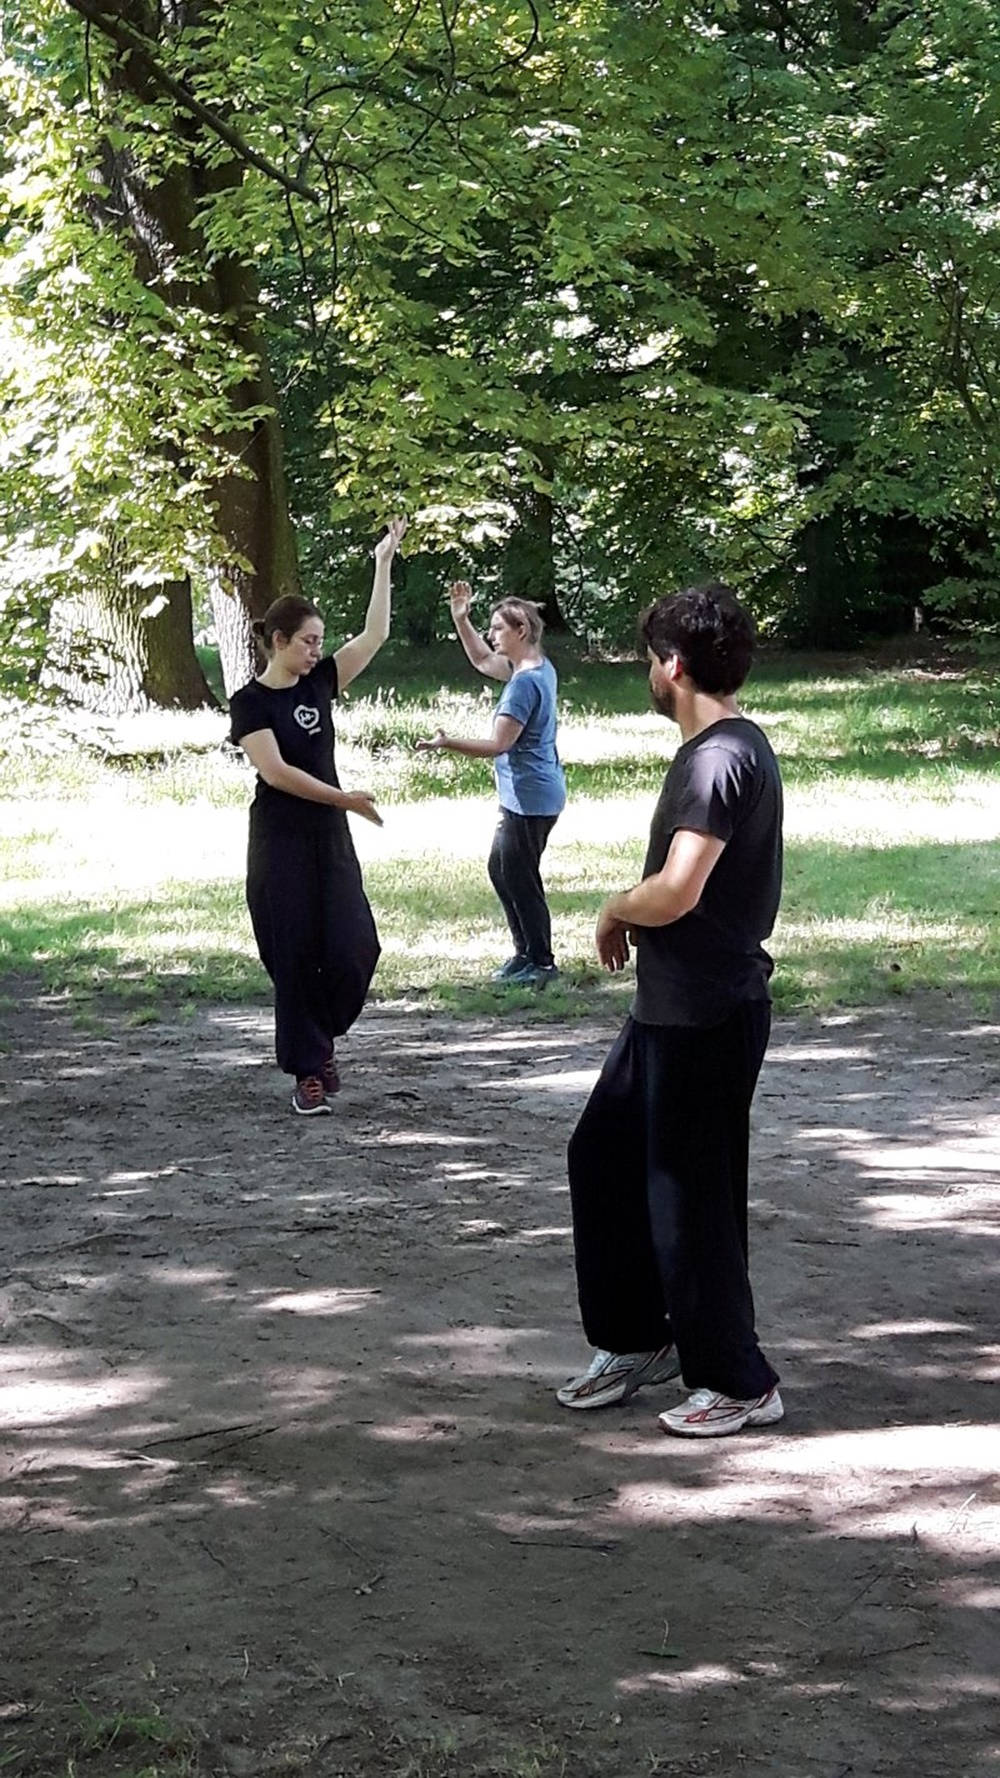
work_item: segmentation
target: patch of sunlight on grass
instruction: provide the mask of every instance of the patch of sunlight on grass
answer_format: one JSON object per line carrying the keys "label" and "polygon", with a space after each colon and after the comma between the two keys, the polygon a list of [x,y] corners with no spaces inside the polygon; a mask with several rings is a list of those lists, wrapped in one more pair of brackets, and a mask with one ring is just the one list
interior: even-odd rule
{"label": "patch of sunlight on grass", "polygon": [[782,945],[800,944],[811,945],[818,940],[831,947],[865,945],[889,946],[894,949],[933,945],[955,948],[980,949],[988,942],[989,932],[986,925],[954,919],[937,920],[914,918],[893,907],[866,917],[848,918],[825,917],[818,915],[799,920],[783,918],[779,926]]}
{"label": "patch of sunlight on grass", "polygon": [[[995,788],[1000,746],[997,681],[986,673],[808,672],[801,662],[765,662],[747,687],[746,710],[765,725],[783,761],[787,791],[785,907],[774,938],[776,998],[784,1006],[875,1000],[917,985],[990,992],[1000,985],[1000,799]],[[510,944],[484,868],[498,814],[486,762],[415,754],[412,742],[442,719],[457,733],[486,734],[495,696],[454,661],[448,673],[402,656],[409,682],[351,698],[337,712],[339,762],[344,783],[375,790],[386,826],[351,822],[384,946],[375,996],[421,995],[421,1002],[468,1010],[545,1003],[544,1017],[622,1009],[633,979],[604,977],[593,954],[593,925],[602,898],[640,875],[652,807],[679,737],[649,706],[643,676],[635,664],[567,661],[560,738],[571,795],[543,859],[563,980],[537,999],[491,991],[486,979]],[[0,759],[0,957],[8,969],[36,969],[75,996],[260,998],[269,988],[255,955],[243,894],[247,810],[254,774],[223,746],[227,717],[162,714],[118,725],[93,725],[86,741]]]}

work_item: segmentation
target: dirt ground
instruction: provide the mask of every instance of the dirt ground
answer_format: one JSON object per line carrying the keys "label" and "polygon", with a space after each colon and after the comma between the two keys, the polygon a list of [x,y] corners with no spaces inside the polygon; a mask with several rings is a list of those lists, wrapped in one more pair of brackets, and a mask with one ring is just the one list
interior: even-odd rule
{"label": "dirt ground", "polygon": [[711,1778],[979,1778],[1000,1773],[1000,1441],[997,1430],[1000,1127],[998,1027],[946,1000],[830,1019],[779,1020],[757,1099],[752,1234],[760,1335],[783,1375],[784,1425],[709,1444],[664,1438],[654,1415],[677,1398],[676,1385],[596,1415],[560,1411],[551,1389],[580,1363],[563,1147],[612,1032],[372,1010],[343,1047],[345,1085],[334,1119],[293,1121],[272,1061],[266,1012],[205,1009],[184,1024],[80,1031],[63,1005],[24,985],[3,1018],[0,1082],[7,1130],[0,1387],[6,1473],[0,1635],[0,1772],[102,1778],[111,1772],[318,1778],[695,1774]]}

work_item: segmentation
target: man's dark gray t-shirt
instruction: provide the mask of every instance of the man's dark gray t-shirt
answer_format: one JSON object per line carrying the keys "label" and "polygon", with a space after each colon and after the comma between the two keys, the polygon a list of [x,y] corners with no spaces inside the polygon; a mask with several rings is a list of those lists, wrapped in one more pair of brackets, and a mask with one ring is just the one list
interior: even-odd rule
{"label": "man's dark gray t-shirt", "polygon": [[637,991],[631,1014],[638,1023],[657,1025],[711,1026],[722,1022],[744,1000],[767,1000],[772,961],[761,945],[773,928],[780,897],[782,866],[782,787],[777,763],[767,738],[753,722],[737,717],[720,720],[681,746],[670,767],[652,820],[643,879],[663,868],[674,832],[683,828],[710,835],[726,842],[695,909],[668,926],[637,929]]}

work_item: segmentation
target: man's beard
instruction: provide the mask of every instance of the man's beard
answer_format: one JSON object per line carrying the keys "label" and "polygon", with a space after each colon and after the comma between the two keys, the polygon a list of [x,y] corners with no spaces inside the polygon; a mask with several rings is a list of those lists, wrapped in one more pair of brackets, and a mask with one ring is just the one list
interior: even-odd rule
{"label": "man's beard", "polygon": [[674,688],[668,684],[660,694],[655,691],[650,686],[650,695],[653,706],[660,714],[676,722],[676,701]]}

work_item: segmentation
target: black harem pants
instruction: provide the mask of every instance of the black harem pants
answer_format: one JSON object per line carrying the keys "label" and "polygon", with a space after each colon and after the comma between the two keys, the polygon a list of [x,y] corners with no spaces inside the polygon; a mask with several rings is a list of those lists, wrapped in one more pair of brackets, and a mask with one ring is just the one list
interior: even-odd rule
{"label": "black harem pants", "polygon": [[707,1028],[642,1025],[629,1018],[612,1049],[571,1139],[568,1159],[580,1308],[586,1337],[592,1345],[618,1353],[656,1350],[673,1339],[688,1389],[709,1388],[739,1399],[757,1399],[778,1381],[758,1344],[748,1266],[748,1161],[750,1105],[769,1036],[771,1006],[763,1000],[742,1003],[722,1024]]}
{"label": "black harem pants", "polygon": [[334,1039],[346,1032],[361,1013],[380,952],[374,920],[363,887],[360,868],[344,820],[277,823],[251,808],[246,898],[261,960],[274,985],[276,1059],[280,1069],[299,1078],[319,1075],[332,1050]]}

